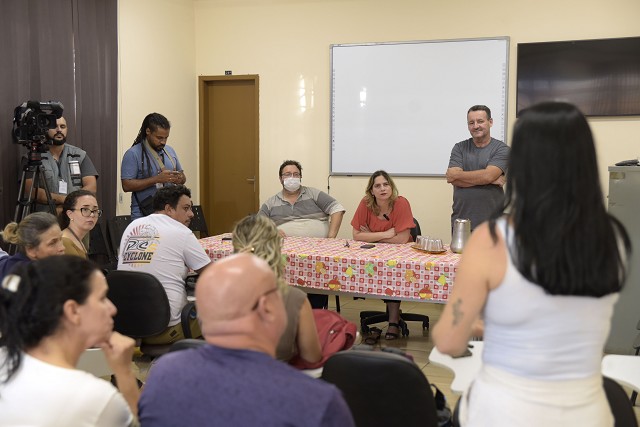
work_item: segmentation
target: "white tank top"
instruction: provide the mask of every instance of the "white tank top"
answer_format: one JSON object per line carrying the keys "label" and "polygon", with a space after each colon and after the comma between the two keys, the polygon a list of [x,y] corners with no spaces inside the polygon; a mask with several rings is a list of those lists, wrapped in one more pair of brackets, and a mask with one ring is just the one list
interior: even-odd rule
{"label": "white tank top", "polygon": [[[555,296],[545,293],[543,288],[525,279],[517,269],[508,253],[506,273],[502,283],[490,292],[484,310],[485,329],[483,361],[488,365],[531,379],[548,380],[564,380],[585,378],[599,373],[604,345],[610,330],[613,307],[618,297],[618,292],[600,298],[577,296]],[[507,221],[503,218],[497,221],[497,230],[506,236]],[[506,245],[511,246],[512,232]]]}

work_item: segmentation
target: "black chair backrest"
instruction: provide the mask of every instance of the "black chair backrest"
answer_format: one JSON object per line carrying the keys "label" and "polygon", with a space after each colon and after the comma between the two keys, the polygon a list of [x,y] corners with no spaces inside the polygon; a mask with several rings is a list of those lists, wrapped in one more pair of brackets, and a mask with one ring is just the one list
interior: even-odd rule
{"label": "black chair backrest", "polygon": [[107,242],[106,234],[103,222],[99,221],[91,231],[90,230],[89,239],[88,258],[90,259],[104,269],[108,271],[115,268],[115,258]]}
{"label": "black chair backrest", "polygon": [[206,222],[202,209],[201,205],[193,205],[192,210],[194,215],[190,223],[189,228],[193,231],[198,231],[200,239],[209,236],[208,232],[208,228]]}
{"label": "black chair backrest", "polygon": [[119,257],[119,249],[122,237],[127,227],[132,221],[131,216],[129,215],[123,215],[121,216],[117,216],[108,220],[107,223],[107,227],[111,249],[114,256]]}
{"label": "black chair backrest", "polygon": [[638,422],[632,405],[624,389],[615,381],[607,377],[603,377],[603,384],[605,391],[615,422],[615,427],[638,427]]}
{"label": "black chair backrest", "polygon": [[117,313],[114,319],[114,329],[124,335],[134,338],[143,338],[159,334],[167,328],[170,320],[170,307],[166,292],[159,280],[149,273],[117,270],[111,272],[106,276],[109,287],[108,297],[117,308]]}
{"label": "black chair backrest", "polygon": [[354,418],[356,425],[372,427],[381,426],[405,426],[438,427],[438,420],[434,397],[428,380],[416,364],[403,356],[386,352],[359,350],[347,350],[335,354],[329,358],[323,368],[322,379],[334,384],[341,390]]}
{"label": "black chair backrest", "polygon": [[414,227],[410,229],[410,233],[414,242],[417,240],[417,236],[421,235],[421,231],[420,226],[417,220],[418,219],[413,218],[414,223],[415,225]]}

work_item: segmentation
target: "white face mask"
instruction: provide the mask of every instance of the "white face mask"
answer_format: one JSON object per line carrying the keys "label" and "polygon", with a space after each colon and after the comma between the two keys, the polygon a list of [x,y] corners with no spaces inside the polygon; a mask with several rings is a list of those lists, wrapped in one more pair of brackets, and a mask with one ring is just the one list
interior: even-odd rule
{"label": "white face mask", "polygon": [[285,178],[283,182],[284,188],[288,191],[293,192],[297,191],[300,187],[301,183],[301,178],[289,177],[291,178]]}

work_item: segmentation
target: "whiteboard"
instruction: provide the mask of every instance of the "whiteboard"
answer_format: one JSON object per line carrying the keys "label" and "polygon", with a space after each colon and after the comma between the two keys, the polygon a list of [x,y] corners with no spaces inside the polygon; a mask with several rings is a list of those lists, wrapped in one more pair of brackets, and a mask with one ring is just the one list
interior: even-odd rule
{"label": "whiteboard", "polygon": [[420,176],[445,175],[452,147],[458,142],[470,137],[466,123],[466,112],[472,105],[485,104],[491,109],[493,121],[491,133],[494,138],[504,141],[506,134],[509,37],[500,38],[331,45],[331,175],[367,175],[382,168],[393,175]]}

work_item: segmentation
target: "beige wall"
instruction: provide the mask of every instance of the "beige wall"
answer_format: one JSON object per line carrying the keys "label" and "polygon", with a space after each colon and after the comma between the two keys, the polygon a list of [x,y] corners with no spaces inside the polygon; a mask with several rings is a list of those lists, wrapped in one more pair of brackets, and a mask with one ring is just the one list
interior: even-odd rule
{"label": "beige wall", "polygon": [[[196,149],[196,75],[222,75],[228,69],[235,74],[260,74],[260,200],[264,199],[279,190],[277,168],[283,159],[292,158],[303,162],[304,183],[326,191],[329,168],[329,134],[330,44],[346,43],[449,39],[506,36],[511,38],[509,100],[509,132],[515,119],[515,62],[517,42],[637,36],[640,4],[637,0],[586,0],[580,2],[540,0],[536,2],[516,0],[455,1],[397,0],[393,2],[373,0],[168,0],[120,0],[122,108],[120,128],[127,141],[120,143],[123,148],[130,144],[143,116],[142,111],[165,108],[176,129],[170,141],[178,150],[181,159]],[[425,233],[448,239],[452,189],[442,178],[397,178],[400,193],[408,197]],[[618,160],[640,156],[640,118],[590,119],[597,140],[601,178],[607,192],[607,166]],[[365,178],[332,177],[330,193],[344,204],[348,211],[340,233],[341,237],[351,236],[350,220],[364,189]],[[135,68],[149,64],[132,51],[146,48],[166,59],[169,68],[153,78],[137,72]],[[140,29],[127,14],[134,13],[142,19],[142,8],[151,19],[142,28],[157,34],[144,40],[124,41],[125,37],[133,38]],[[191,186],[196,189],[196,158],[184,166]],[[300,108],[300,84],[305,88],[306,110]],[[460,106],[460,126],[465,127],[466,106]],[[473,67],[483,64],[469,64],[469,78],[473,80]],[[178,126],[190,128],[177,138]],[[172,47],[161,52],[168,42]],[[165,91],[155,90],[165,85]]]}
{"label": "beige wall", "polygon": [[[189,0],[120,0],[118,6],[119,62],[119,79],[118,158],[120,162],[124,153],[132,144],[146,115],[155,111],[166,116],[172,125],[169,143],[176,151],[187,176],[187,183],[194,191],[197,200],[197,156],[193,155],[197,148],[197,123],[194,14],[193,2]],[[130,193],[123,193],[118,179],[118,214],[130,214]],[[118,162],[118,176],[120,176],[120,163]]]}

